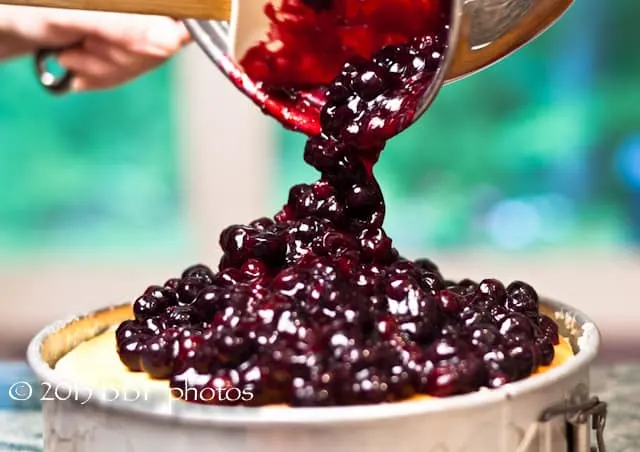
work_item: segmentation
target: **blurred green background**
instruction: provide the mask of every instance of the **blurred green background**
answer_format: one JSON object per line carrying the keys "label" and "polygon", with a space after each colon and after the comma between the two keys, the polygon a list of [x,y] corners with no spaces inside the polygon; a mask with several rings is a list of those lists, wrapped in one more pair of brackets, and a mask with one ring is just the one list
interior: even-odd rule
{"label": "blurred green background", "polygon": [[[386,227],[399,248],[452,250],[475,246],[514,250],[626,246],[640,242],[640,51],[636,30],[640,9],[638,0],[579,0],[557,25],[525,49],[480,74],[444,88],[430,111],[413,127],[389,143],[377,170],[388,204]],[[170,64],[128,85],[108,92],[56,98],[42,91],[36,84],[31,61],[21,60],[0,65],[0,79],[8,89],[0,89],[0,255],[7,257],[50,250],[74,253],[165,253],[182,246],[188,240],[184,223],[173,95],[177,87]],[[291,185],[316,179],[315,171],[305,166],[302,159],[304,137],[284,131],[273,122],[273,132],[278,138],[277,186],[273,187],[272,214],[281,206]]]}
{"label": "blurred green background", "polygon": [[[639,0],[579,0],[555,27],[521,51],[477,75],[444,88],[428,113],[414,126],[389,143],[376,170],[388,203],[386,228],[401,249],[434,249],[451,250],[471,246],[515,250],[537,250],[552,247],[612,247],[640,242],[640,56],[636,22],[640,14]],[[278,130],[281,147],[276,206],[281,203],[289,185],[316,179],[317,173],[302,163],[303,136]]]}
{"label": "blurred green background", "polygon": [[50,95],[38,86],[31,60],[22,59],[0,65],[0,80],[12,89],[0,89],[0,253],[2,257],[50,252],[102,254],[117,253],[127,250],[134,253],[164,253],[179,246],[185,238],[179,187],[176,130],[172,95],[175,86],[172,65],[167,65],[126,86],[106,92],[57,97]]}

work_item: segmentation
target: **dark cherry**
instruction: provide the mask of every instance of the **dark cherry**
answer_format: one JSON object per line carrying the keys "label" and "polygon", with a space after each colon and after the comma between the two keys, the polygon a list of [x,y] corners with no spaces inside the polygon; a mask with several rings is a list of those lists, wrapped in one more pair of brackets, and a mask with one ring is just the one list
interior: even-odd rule
{"label": "dark cherry", "polygon": [[376,368],[365,368],[353,373],[347,378],[342,379],[338,384],[340,399],[347,401],[348,404],[354,404],[358,405],[382,403],[388,399],[390,395],[388,377]]}
{"label": "dark cherry", "polygon": [[409,361],[411,367],[404,362],[400,365],[391,366],[386,381],[390,394],[386,398],[388,401],[403,400],[410,398],[418,392],[416,386],[418,379],[418,374],[415,368],[415,361]]}
{"label": "dark cherry", "polygon": [[372,100],[389,89],[390,81],[386,79],[389,77],[384,69],[374,64],[371,64],[356,75],[351,82],[351,89],[361,98],[366,101]]}
{"label": "dark cherry", "polygon": [[475,391],[486,384],[488,372],[483,365],[482,360],[471,354],[463,355],[463,356],[441,361],[429,367],[425,377],[424,392],[436,397],[445,397]]}
{"label": "dark cherry", "polygon": [[507,373],[503,371],[497,363],[494,363],[494,365],[488,368],[489,376],[487,383],[487,387],[493,389],[499,388],[514,381]]}
{"label": "dark cherry", "polygon": [[488,307],[495,306],[503,306],[505,302],[506,291],[504,286],[501,281],[494,279],[486,279],[481,281],[476,290],[476,294],[477,298],[476,303],[481,303]]}
{"label": "dark cherry", "polygon": [[428,271],[420,276],[420,282],[424,289],[429,291],[434,295],[444,289],[446,289],[442,279],[438,273]]}
{"label": "dark cherry", "polygon": [[284,262],[286,250],[285,242],[280,234],[266,231],[268,232],[262,232],[256,235],[254,242],[250,251],[252,257],[272,267],[278,267]]}
{"label": "dark cherry", "polygon": [[[391,275],[392,274],[401,275],[406,274],[411,277],[417,280],[420,275],[420,271],[413,262],[406,260],[398,260],[387,267],[387,274]],[[379,274],[379,268],[378,271]]]}
{"label": "dark cherry", "polygon": [[515,346],[507,350],[506,354],[510,362],[513,381],[523,379],[529,376],[534,372],[538,365],[536,361],[536,354],[533,343],[523,343],[525,344]]}
{"label": "dark cherry", "polygon": [[457,283],[457,287],[463,291],[462,294],[469,294],[475,292],[478,288],[478,283],[477,283],[470,279],[466,278],[461,280]]}
{"label": "dark cherry", "polygon": [[168,324],[178,326],[182,326],[191,325],[197,322],[198,318],[197,313],[193,307],[187,306],[175,306],[177,307],[172,307],[167,310],[168,314],[166,320]]}
{"label": "dark cherry", "polygon": [[380,68],[384,69],[387,74],[396,78],[396,80],[401,80],[409,78],[424,68],[424,59],[408,46],[389,46],[384,48],[374,56],[374,61]]}
{"label": "dark cherry", "polygon": [[155,335],[159,334],[164,331],[167,327],[166,314],[174,307],[169,307],[163,315],[157,317],[153,317],[146,320],[145,323],[146,328],[153,334]]}
{"label": "dark cherry", "polygon": [[527,337],[533,337],[534,331],[532,322],[529,318],[519,313],[514,312],[506,315],[502,320],[500,324],[500,333],[505,336],[511,335],[519,333],[524,335]]}
{"label": "dark cherry", "polygon": [[472,328],[479,325],[489,324],[493,324],[494,322],[490,312],[483,308],[476,306],[469,305],[463,308],[459,315],[459,317],[463,325],[467,328]]}
{"label": "dark cherry", "polygon": [[415,262],[415,266],[421,269],[426,272],[434,273],[435,274],[439,274],[440,272],[438,267],[434,262],[430,260],[425,258],[420,258],[422,259],[417,259]]}
{"label": "dark cherry", "polygon": [[271,219],[266,217],[264,217],[255,220],[249,224],[249,226],[256,230],[261,232],[269,229],[274,226],[275,222]]}
{"label": "dark cherry", "polygon": [[443,290],[438,293],[437,298],[440,308],[446,313],[450,315],[457,315],[462,309],[464,305],[464,301],[462,297],[453,291],[449,290]]}
{"label": "dark cherry", "polygon": [[426,303],[427,295],[416,281],[408,275],[401,274],[389,277],[386,282],[385,288],[387,297],[389,298],[389,312],[399,319],[410,319],[417,318],[423,311],[423,305]]}
{"label": "dark cherry", "polygon": [[233,268],[226,268],[215,275],[214,280],[214,285],[223,286],[233,286],[245,280],[245,276],[239,269]]}
{"label": "dark cherry", "polygon": [[164,379],[168,378],[172,375],[173,367],[172,342],[168,341],[162,336],[155,336],[146,341],[141,353],[140,360],[141,369],[154,379]]}
{"label": "dark cherry", "polygon": [[550,339],[546,338],[541,338],[536,341],[537,355],[538,361],[540,365],[545,366],[550,365],[553,361],[555,357],[555,353],[554,344]]}
{"label": "dark cherry", "polygon": [[172,343],[177,339],[179,338],[182,332],[183,331],[179,328],[173,327],[167,327],[160,331],[159,334],[167,343]]}
{"label": "dark cherry", "polygon": [[558,326],[552,319],[545,315],[540,315],[538,320],[540,329],[543,333],[545,337],[549,339],[554,345],[559,345],[559,331]]}
{"label": "dark cherry", "polygon": [[376,322],[376,330],[380,335],[381,339],[384,341],[389,341],[395,338],[397,338],[400,333],[400,328],[395,316],[388,314],[383,314]]}
{"label": "dark cherry", "polygon": [[[535,318],[497,305],[482,303],[467,305],[464,295],[474,284],[455,285],[433,293],[428,288],[442,287],[444,282],[432,265],[423,265],[396,257],[388,264],[356,264],[372,258],[351,250],[349,271],[344,272],[344,260],[307,254],[272,280],[266,266],[259,260],[248,258],[239,269],[227,269],[212,276],[218,282],[227,275],[244,274],[248,281],[262,281],[259,290],[250,282],[239,282],[207,286],[189,306],[167,306],[160,316],[147,319],[143,324],[133,320],[123,322],[116,332],[120,360],[133,371],[144,371],[153,378],[182,382],[200,388],[237,385],[257,393],[251,401],[242,402],[247,406],[286,403],[296,406],[329,406],[339,404],[368,404],[402,400],[420,392],[440,397],[475,391],[482,387],[497,387],[530,376],[539,365],[549,365],[554,357],[553,339],[557,334],[557,326],[547,317],[537,314]],[[306,234],[323,233],[324,228],[310,224],[299,229]],[[482,296],[498,292],[480,288],[481,284],[474,290]],[[194,278],[185,274],[178,287]],[[485,280],[483,287],[500,287]],[[195,401],[201,403],[222,403],[218,401]],[[329,373],[319,372],[326,365]]]}
{"label": "dark cherry", "polygon": [[145,342],[146,339],[140,338],[134,336],[124,340],[118,344],[117,349],[118,354],[121,361],[131,372],[138,372],[142,371],[141,362],[141,357]]}
{"label": "dark cherry", "polygon": [[[262,360],[255,359],[244,363],[239,368],[239,373],[238,377],[240,382],[239,386],[243,388],[244,394],[240,394],[240,399],[236,401],[230,401],[234,406],[241,405],[252,407],[266,405],[287,400],[289,392],[282,388],[291,386],[291,381],[287,378],[281,379],[282,375],[279,375],[275,372],[273,367],[264,365]],[[250,397],[242,397],[246,394],[254,395]],[[236,394],[232,397],[239,397]]]}
{"label": "dark cherry", "polygon": [[264,275],[268,273],[268,269],[266,265],[261,261],[257,259],[250,259],[242,264],[241,270],[247,277],[252,278],[256,278]]}
{"label": "dark cherry", "polygon": [[513,347],[523,345],[528,345],[533,341],[532,337],[528,334],[524,333],[520,331],[517,331],[510,334],[503,336],[503,342],[506,347]]}
{"label": "dark cherry", "polygon": [[174,293],[178,290],[177,289],[181,282],[181,278],[171,278],[164,283],[164,288],[169,290]]}
{"label": "dark cherry", "polygon": [[321,240],[314,243],[316,245],[312,247],[313,252],[319,255],[340,256],[347,252],[357,250],[358,244],[354,238],[342,233],[336,232],[328,232],[321,236]]}
{"label": "dark cherry", "polygon": [[[518,280],[506,287],[496,279],[454,281],[444,276],[436,264],[428,259],[409,260],[401,257],[383,227],[386,206],[373,170],[387,141],[408,126],[440,63],[446,43],[448,2],[440,0],[409,1],[285,0],[264,10],[274,21],[271,33],[285,45],[250,49],[242,64],[249,75],[262,82],[265,94],[282,87],[308,90],[306,109],[310,114],[304,130],[312,131],[304,149],[304,161],[320,172],[319,181],[292,186],[286,203],[273,218],[261,217],[247,224],[230,225],[218,236],[222,255],[216,269],[201,263],[191,266],[161,286],[151,286],[133,303],[134,319],[122,323],[116,331],[117,350],[123,364],[132,371],[145,371],[151,378],[164,379],[188,401],[205,404],[259,406],[278,403],[294,406],[325,406],[386,403],[406,399],[418,393],[441,397],[472,392],[484,387],[495,388],[530,376],[539,366],[552,363],[559,338],[557,324],[539,313],[538,296],[532,287]],[[251,392],[251,400],[222,400],[213,394],[221,389]]]}
{"label": "dark cherry", "polygon": [[189,276],[182,279],[180,284],[178,285],[177,292],[178,301],[181,306],[189,305],[194,302],[199,293],[206,287],[207,283],[202,279],[198,277],[193,276]]}
{"label": "dark cherry", "polygon": [[203,264],[196,264],[184,270],[182,274],[182,279],[193,278],[193,279],[201,281],[203,285],[208,285],[212,284],[214,275],[213,271],[207,266]]}
{"label": "dark cherry", "polygon": [[539,308],[539,301],[537,292],[529,284],[519,281],[510,283],[506,290],[507,298],[507,306],[510,310],[517,311],[535,318],[538,314]]}
{"label": "dark cherry", "polygon": [[360,245],[363,255],[371,260],[384,262],[391,256],[392,246],[391,240],[381,228],[372,228],[370,229],[366,229],[361,232],[359,236]]}
{"label": "dark cherry", "polygon": [[211,342],[216,352],[216,359],[218,363],[223,366],[233,366],[244,362],[255,350],[256,344],[251,340],[247,331],[237,329],[235,330],[223,330],[217,333],[212,337]]}
{"label": "dark cherry", "polygon": [[439,336],[444,338],[446,337],[459,338],[463,332],[465,332],[467,329],[454,322],[450,323],[445,323],[440,330]]}
{"label": "dark cherry", "polygon": [[156,298],[151,294],[145,293],[136,300],[133,305],[133,310],[136,320],[141,321],[145,321],[145,320],[162,314],[169,305],[167,301],[163,298]]}
{"label": "dark cherry", "polygon": [[293,379],[292,386],[290,404],[295,407],[306,407],[333,406],[339,403],[337,398],[338,394],[333,376],[318,369],[310,375],[309,379]]}
{"label": "dark cherry", "polygon": [[345,156],[348,151],[345,145],[333,140],[320,136],[309,138],[306,144],[304,152],[304,159],[306,163],[323,173],[328,172],[332,173],[339,168],[339,163]]}
{"label": "dark cherry", "polygon": [[350,213],[352,213],[356,216],[367,213],[367,209],[373,208],[377,206],[382,202],[381,195],[378,187],[372,184],[354,184],[347,192],[345,195],[345,203]]}
{"label": "dark cherry", "polygon": [[132,320],[126,320],[117,327],[116,332],[116,339],[118,343],[122,343],[126,340],[133,338],[144,338],[149,336],[154,333],[143,324],[138,321]]}
{"label": "dark cherry", "polygon": [[504,372],[498,368],[491,368],[489,371],[489,376],[487,386],[492,389],[495,389],[503,386],[513,381],[511,377]]}
{"label": "dark cherry", "polygon": [[466,354],[468,348],[466,344],[456,337],[446,336],[433,342],[426,352],[428,358],[435,362],[461,356],[462,355]]}
{"label": "dark cherry", "polygon": [[162,286],[152,285],[147,288],[144,294],[153,298],[157,300],[160,304],[165,306],[174,305],[177,301],[176,297],[177,297],[175,290],[167,287]]}
{"label": "dark cherry", "polygon": [[217,286],[212,285],[204,288],[198,295],[194,302],[190,306],[198,315],[201,319],[210,318],[217,312],[225,308],[226,304],[222,297],[224,290]]}
{"label": "dark cherry", "polygon": [[492,305],[488,310],[489,314],[491,317],[495,325],[501,325],[503,321],[509,313],[509,310],[502,306],[498,305]]}
{"label": "dark cherry", "polygon": [[172,352],[175,367],[174,371],[181,373],[188,369],[192,369],[201,374],[206,374],[212,371],[216,366],[217,359],[215,350],[207,339],[205,335],[193,330],[185,329],[175,340]]}
{"label": "dark cherry", "polygon": [[487,353],[491,350],[502,344],[502,337],[499,330],[494,326],[490,324],[486,324],[484,325],[478,325],[471,329],[470,334],[471,340],[471,344],[483,355]]}

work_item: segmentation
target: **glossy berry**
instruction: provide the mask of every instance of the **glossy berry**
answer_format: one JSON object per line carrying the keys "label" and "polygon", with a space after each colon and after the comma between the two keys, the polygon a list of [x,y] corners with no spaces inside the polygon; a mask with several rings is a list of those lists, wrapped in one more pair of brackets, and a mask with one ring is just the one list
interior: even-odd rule
{"label": "glossy berry", "polygon": [[172,307],[167,310],[166,322],[171,325],[176,326],[185,326],[194,324],[198,320],[198,315],[194,308],[187,306],[179,306],[175,307]]}
{"label": "glossy berry", "polygon": [[534,330],[531,320],[527,317],[521,314],[515,312],[506,315],[500,323],[500,332],[503,336],[507,336],[517,334],[521,334],[527,337],[533,337]]}
{"label": "glossy berry", "polygon": [[476,290],[477,302],[489,306],[503,306],[505,302],[505,287],[501,281],[494,279],[486,279],[481,281]]}
{"label": "glossy berry", "polygon": [[550,339],[546,338],[541,338],[536,341],[537,358],[539,365],[546,366],[550,365],[553,362],[555,353],[554,348],[554,343]]}
{"label": "glossy berry", "polygon": [[164,283],[163,287],[174,293],[175,293],[177,289],[181,282],[181,278],[171,278]]}
{"label": "glossy berry", "polygon": [[509,360],[510,358],[511,374],[512,380],[518,380],[526,378],[534,372],[538,364],[535,351],[534,350],[533,344],[523,344],[511,347],[505,352]]}
{"label": "glossy berry", "polygon": [[475,327],[480,325],[491,324],[495,323],[493,318],[488,310],[484,308],[476,306],[467,306],[459,313],[459,318],[462,323],[466,328],[471,329]]}
{"label": "glossy berry", "polygon": [[428,271],[419,276],[420,282],[423,288],[429,292],[434,295],[442,290],[446,289],[445,288],[444,282],[438,273]]}
{"label": "glossy berry", "polygon": [[132,320],[126,320],[120,324],[116,330],[116,339],[118,343],[122,343],[126,340],[132,338],[143,338],[149,336],[154,333],[143,324],[138,321]]}
{"label": "glossy berry", "polygon": [[172,343],[168,341],[162,336],[156,336],[146,341],[140,357],[140,365],[142,370],[148,374],[151,378],[158,379],[164,379],[169,378],[172,374],[173,368]]}
{"label": "glossy berry", "polygon": [[461,357],[457,357],[441,361],[432,365],[423,378],[425,382],[422,390],[426,393],[438,397],[445,397],[470,392],[485,385],[487,372],[483,365],[482,361],[474,355],[469,354]]}
{"label": "glossy berry", "polygon": [[151,294],[145,293],[134,302],[133,309],[136,319],[140,321],[143,321],[149,318],[157,316],[163,313],[164,311],[169,305],[165,298],[156,298]]}
{"label": "glossy berry", "polygon": [[212,284],[213,280],[214,274],[211,269],[207,266],[202,264],[198,264],[185,269],[181,279],[192,278],[201,281],[203,285],[208,285]]}
{"label": "glossy berry", "polygon": [[[425,260],[413,262],[387,253],[371,253],[373,246],[364,251],[356,238],[344,232],[326,232],[329,225],[315,220],[291,223],[278,229],[278,234],[289,234],[301,243],[315,243],[307,253],[275,274],[260,260],[249,257],[237,268],[230,268],[211,275],[212,284],[204,288],[190,305],[168,303],[162,312],[141,322],[133,319],[122,323],[115,332],[121,361],[132,371],[145,371],[151,378],[171,380],[173,385],[187,374],[201,388],[219,384],[244,385],[257,393],[249,407],[283,402],[296,406],[321,406],[380,403],[401,400],[420,393],[443,397],[471,392],[484,387],[495,388],[524,378],[553,361],[558,334],[557,325],[547,317],[487,301],[501,298],[499,281],[445,283],[434,263]],[[202,267],[192,267],[172,289],[152,285],[145,293],[161,299],[194,282],[194,270]],[[197,403],[220,403],[201,400]],[[275,226],[264,222],[269,230]]]}
{"label": "glossy berry", "polygon": [[442,311],[450,315],[455,315],[459,314],[464,306],[464,301],[462,297],[455,292],[450,290],[444,290],[439,292],[436,298]]}
{"label": "glossy berry", "polygon": [[190,277],[183,278],[178,286],[176,291],[179,304],[182,306],[188,305],[194,302],[199,293],[206,287],[206,283],[202,279],[192,276],[188,276]]}
{"label": "glossy berry", "polygon": [[169,326],[166,319],[167,312],[169,312],[174,308],[170,306],[163,315],[147,319],[144,323],[147,330],[151,332],[154,335],[160,334]]}
{"label": "glossy berry", "polygon": [[529,284],[519,281],[511,283],[506,289],[507,299],[507,307],[511,310],[535,317],[537,315],[539,308],[539,301],[537,292]]}
{"label": "glossy berry", "polygon": [[132,337],[121,341],[123,342],[118,343],[117,351],[121,361],[130,371],[135,372],[142,371],[141,362],[141,357],[144,346],[145,340],[144,338],[136,337]]}
{"label": "glossy berry", "polygon": [[371,64],[355,76],[351,82],[351,89],[361,98],[366,101],[369,101],[374,99],[389,89],[390,83],[387,79],[387,73],[381,67]]}
{"label": "glossy berry", "polygon": [[559,342],[559,331],[558,326],[555,322],[545,315],[540,315],[538,318],[539,327],[545,337],[548,338],[556,346]]}
{"label": "glossy berry", "polygon": [[478,288],[478,283],[477,283],[470,279],[465,278],[465,279],[460,280],[457,284],[457,288],[463,292],[460,293],[465,294],[469,294],[475,292]]}
{"label": "glossy berry", "polygon": [[[160,286],[150,286],[133,302],[134,319],[121,323],[115,334],[120,359],[129,370],[146,372],[152,378],[169,380],[171,387],[195,389],[183,397],[195,403],[258,406],[283,403],[292,406],[326,406],[388,403],[423,394],[443,397],[498,387],[530,376],[539,366],[552,363],[559,338],[557,324],[539,313],[538,296],[532,287],[517,280],[506,287],[497,279],[452,281],[430,259],[402,259],[383,227],[386,206],[373,169],[387,140],[408,126],[442,59],[446,30],[441,0],[408,1],[287,0],[266,8],[267,16],[292,18],[274,25],[284,45],[260,60],[261,48],[250,50],[243,64],[247,71],[265,82],[295,81],[317,86],[318,109],[307,104],[319,129],[306,143],[303,160],[321,173],[318,181],[292,186],[286,203],[273,218],[261,217],[245,225],[235,224],[224,229],[218,239],[222,254],[217,270],[204,264],[193,265]],[[252,391],[253,400],[227,401],[191,396],[224,387]],[[321,58],[297,52],[305,42],[312,43]],[[299,25],[295,31],[286,29],[286,23]]]}

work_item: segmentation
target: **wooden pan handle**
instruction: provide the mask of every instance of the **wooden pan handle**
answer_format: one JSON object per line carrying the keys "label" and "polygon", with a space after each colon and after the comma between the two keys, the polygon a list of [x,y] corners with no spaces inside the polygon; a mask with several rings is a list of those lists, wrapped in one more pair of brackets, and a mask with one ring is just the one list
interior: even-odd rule
{"label": "wooden pan handle", "polygon": [[49,7],[65,9],[88,10],[168,16],[178,19],[188,19],[186,18],[213,20],[230,20],[231,0],[0,0],[0,4],[4,4],[28,6]]}

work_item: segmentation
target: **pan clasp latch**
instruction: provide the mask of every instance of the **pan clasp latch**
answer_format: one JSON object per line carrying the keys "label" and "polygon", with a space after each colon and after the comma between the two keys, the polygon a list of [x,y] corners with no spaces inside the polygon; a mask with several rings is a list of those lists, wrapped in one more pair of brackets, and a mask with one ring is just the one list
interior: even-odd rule
{"label": "pan clasp latch", "polygon": [[[604,433],[606,425],[607,413],[607,404],[597,397],[593,397],[586,401],[578,403],[563,403],[549,408],[543,412],[539,419],[540,424],[545,423],[559,416],[565,416],[567,421],[568,439],[569,447],[568,452],[606,452],[606,447],[604,439]],[[595,434],[596,440],[596,445],[591,447],[591,434],[592,430]]]}

